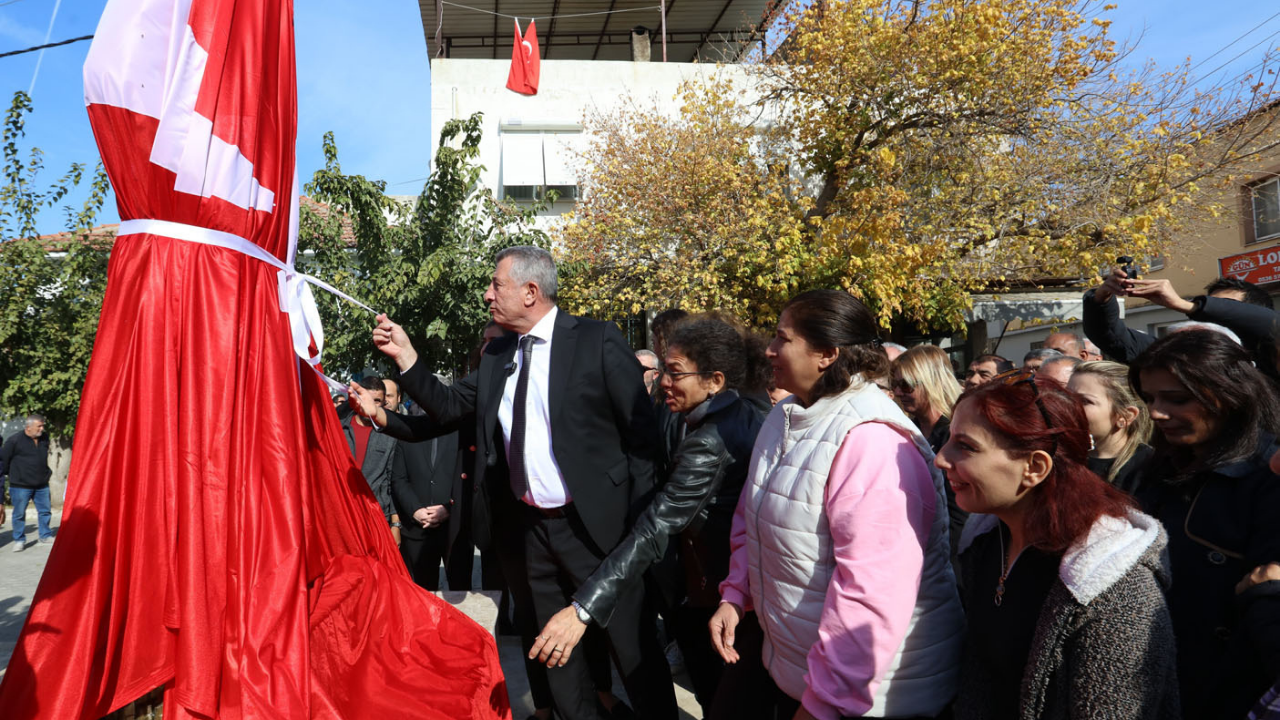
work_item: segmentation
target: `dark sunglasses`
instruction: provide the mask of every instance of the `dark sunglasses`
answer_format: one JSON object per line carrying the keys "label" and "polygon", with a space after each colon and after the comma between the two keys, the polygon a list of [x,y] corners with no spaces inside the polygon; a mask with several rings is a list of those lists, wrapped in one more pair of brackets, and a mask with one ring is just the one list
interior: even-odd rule
{"label": "dark sunglasses", "polygon": [[[1034,370],[1020,369],[1015,369],[1000,374],[992,378],[991,382],[999,382],[1006,386],[1016,386],[1024,383],[1030,386],[1034,401],[1040,412],[1045,422],[1046,428],[1051,430],[1056,428],[1043,402],[1035,379],[1036,375]],[[1054,450],[1056,451],[1057,441],[1055,435],[1054,442]]]}

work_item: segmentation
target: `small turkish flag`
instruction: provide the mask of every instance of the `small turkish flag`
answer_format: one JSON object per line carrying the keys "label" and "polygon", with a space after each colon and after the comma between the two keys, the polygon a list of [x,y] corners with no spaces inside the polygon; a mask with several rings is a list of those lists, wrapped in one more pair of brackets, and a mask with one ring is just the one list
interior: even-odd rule
{"label": "small turkish flag", "polygon": [[515,24],[512,57],[506,88],[522,94],[537,95],[540,73],[540,56],[536,32],[535,21],[530,21],[523,38],[517,20]]}

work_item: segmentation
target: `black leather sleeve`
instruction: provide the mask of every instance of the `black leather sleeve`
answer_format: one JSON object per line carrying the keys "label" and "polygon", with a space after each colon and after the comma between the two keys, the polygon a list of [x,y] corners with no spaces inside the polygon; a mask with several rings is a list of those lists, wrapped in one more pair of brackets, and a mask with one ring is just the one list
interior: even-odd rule
{"label": "black leather sleeve", "polygon": [[1087,338],[1092,341],[1110,358],[1122,363],[1130,363],[1144,350],[1156,340],[1151,335],[1128,328],[1120,317],[1118,301],[1113,296],[1103,303],[1098,303],[1094,298],[1095,290],[1091,289],[1084,294],[1082,313],[1082,323],[1084,332]]}
{"label": "black leather sleeve", "polygon": [[574,598],[585,608],[596,624],[607,627],[621,593],[630,592],[646,570],[665,553],[670,535],[681,533],[699,514],[718,488],[732,459],[714,426],[708,424],[687,437],[678,450],[674,466],[667,482],[633,525],[631,530],[574,594]]}

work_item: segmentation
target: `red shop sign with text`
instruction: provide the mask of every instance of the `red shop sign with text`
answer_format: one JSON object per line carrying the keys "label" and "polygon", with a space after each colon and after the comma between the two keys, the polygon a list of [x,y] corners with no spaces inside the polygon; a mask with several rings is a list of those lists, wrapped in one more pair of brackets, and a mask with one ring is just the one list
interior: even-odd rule
{"label": "red shop sign with text", "polygon": [[1280,282],[1280,245],[1219,259],[1220,276],[1239,279],[1258,285]]}

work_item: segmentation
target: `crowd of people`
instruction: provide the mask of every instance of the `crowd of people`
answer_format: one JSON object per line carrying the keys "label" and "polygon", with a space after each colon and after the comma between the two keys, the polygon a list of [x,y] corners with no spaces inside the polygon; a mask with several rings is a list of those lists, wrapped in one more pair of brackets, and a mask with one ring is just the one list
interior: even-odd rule
{"label": "crowd of people", "polygon": [[[1280,716],[1280,445],[1276,317],[1266,293],[1239,281],[1217,281],[1201,297],[1184,301],[1162,281],[1131,279],[1118,269],[1085,296],[1084,337],[1057,332],[1018,365],[995,354],[979,355],[960,373],[944,348],[885,343],[873,312],[847,292],[812,289],[786,304],[771,339],[756,335],[725,314],[668,311],[653,319],[652,349],[633,352],[615,326],[558,310],[556,264],[545,250],[519,246],[501,252],[485,299],[492,315],[474,372],[450,382],[423,366],[403,327],[381,316],[371,340],[398,368],[396,380],[369,378],[352,387],[342,426],[417,582],[436,590],[442,562],[450,588],[470,588],[473,548],[479,546],[485,587],[506,589],[503,617],[522,639],[536,719],[678,718],[663,636],[677,646],[705,718],[1255,718]],[[1190,319],[1159,339],[1128,329],[1118,318],[1116,296],[1142,297],[1187,313]],[[615,667],[634,708],[618,701],[609,685]]]}

